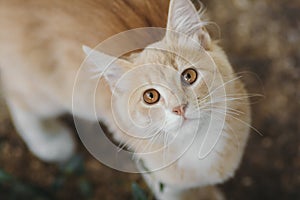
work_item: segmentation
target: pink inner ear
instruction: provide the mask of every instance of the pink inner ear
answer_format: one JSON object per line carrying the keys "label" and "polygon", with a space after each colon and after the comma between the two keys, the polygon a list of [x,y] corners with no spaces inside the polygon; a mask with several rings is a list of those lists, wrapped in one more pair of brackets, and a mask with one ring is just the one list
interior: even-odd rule
{"label": "pink inner ear", "polygon": [[204,29],[202,30],[201,30],[199,38],[200,43],[201,41],[201,46],[206,50],[211,50],[211,39],[209,33]]}
{"label": "pink inner ear", "polygon": [[170,3],[168,18],[167,28],[173,30],[181,32],[183,32],[191,26],[193,26],[198,24],[202,21],[200,21],[198,13],[196,9],[190,0],[172,0]]}
{"label": "pink inner ear", "polygon": [[200,18],[199,14],[196,9],[192,2],[189,0],[171,0],[169,9],[168,18],[167,29],[192,36],[197,33],[199,41],[202,47],[206,50],[211,50],[211,39],[209,33],[205,30],[204,26],[206,25],[206,22],[202,21]]}

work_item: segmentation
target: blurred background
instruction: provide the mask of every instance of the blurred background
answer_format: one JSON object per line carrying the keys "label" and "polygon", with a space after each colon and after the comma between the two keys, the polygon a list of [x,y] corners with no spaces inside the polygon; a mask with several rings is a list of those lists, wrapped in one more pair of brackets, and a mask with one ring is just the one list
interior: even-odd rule
{"label": "blurred background", "polygon": [[[242,163],[234,178],[220,186],[228,199],[246,200],[261,199],[300,199],[300,19],[300,0],[201,0],[207,8],[207,13],[210,20],[218,24],[221,31],[220,43],[225,50],[235,70],[243,75],[248,90],[252,93],[261,93],[264,97],[253,101],[252,107],[253,115],[253,126],[261,132],[262,136],[252,130]],[[78,139],[79,153],[69,163],[63,166],[58,166],[41,162],[30,153],[24,143],[18,135],[11,121],[3,99],[3,94],[0,90],[0,199],[132,199],[145,196],[148,192],[140,176],[136,174],[128,174],[119,172],[102,165],[87,152]],[[72,120],[64,116],[65,121],[73,127]]]}

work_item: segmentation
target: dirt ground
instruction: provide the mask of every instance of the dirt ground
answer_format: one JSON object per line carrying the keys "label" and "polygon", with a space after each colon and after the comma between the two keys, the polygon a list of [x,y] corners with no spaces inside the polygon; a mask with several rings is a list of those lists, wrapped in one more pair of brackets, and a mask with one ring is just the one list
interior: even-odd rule
{"label": "dirt ground", "polygon": [[[220,186],[228,199],[236,200],[271,199],[300,199],[300,19],[300,0],[203,0],[202,2],[206,5],[210,20],[218,24],[222,34],[220,38],[218,34],[214,34],[215,39],[219,39],[236,71],[242,74],[248,90],[252,93],[260,93],[265,97],[252,100],[253,120],[253,126],[261,132],[263,136],[252,130],[243,161],[234,178]],[[84,171],[71,173],[62,171],[60,167],[42,162],[32,156],[25,145],[16,132],[11,122],[2,97],[0,105],[0,169],[14,177],[15,182],[5,182],[1,181],[4,175],[0,172],[0,199],[24,199],[20,196],[10,194],[26,190],[26,185],[30,185],[40,192],[48,194],[51,199],[132,199],[131,188],[131,183],[136,182],[144,187],[141,177],[135,174],[129,174],[118,172],[100,164],[87,152],[78,139],[79,153],[84,161]],[[212,25],[214,32],[218,32],[216,26]],[[19,183],[17,189],[13,184]]]}

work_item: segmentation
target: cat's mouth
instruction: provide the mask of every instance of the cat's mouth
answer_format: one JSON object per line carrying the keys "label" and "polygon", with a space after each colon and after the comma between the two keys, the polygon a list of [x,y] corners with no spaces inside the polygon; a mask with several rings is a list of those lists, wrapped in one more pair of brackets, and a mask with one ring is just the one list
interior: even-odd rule
{"label": "cat's mouth", "polygon": [[192,122],[195,122],[200,120],[200,117],[198,116],[193,116],[183,115],[185,116],[181,116],[179,124],[179,127],[182,127]]}

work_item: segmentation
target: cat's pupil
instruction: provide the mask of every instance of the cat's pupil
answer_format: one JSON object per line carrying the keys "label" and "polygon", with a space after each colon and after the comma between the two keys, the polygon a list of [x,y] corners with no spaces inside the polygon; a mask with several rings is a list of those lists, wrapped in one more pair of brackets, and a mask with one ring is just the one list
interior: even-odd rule
{"label": "cat's pupil", "polygon": [[189,73],[188,72],[185,76],[185,78],[187,81],[191,79],[191,74]]}
{"label": "cat's pupil", "polygon": [[154,96],[152,92],[150,92],[149,91],[148,96],[151,100],[152,98],[153,100]]}

